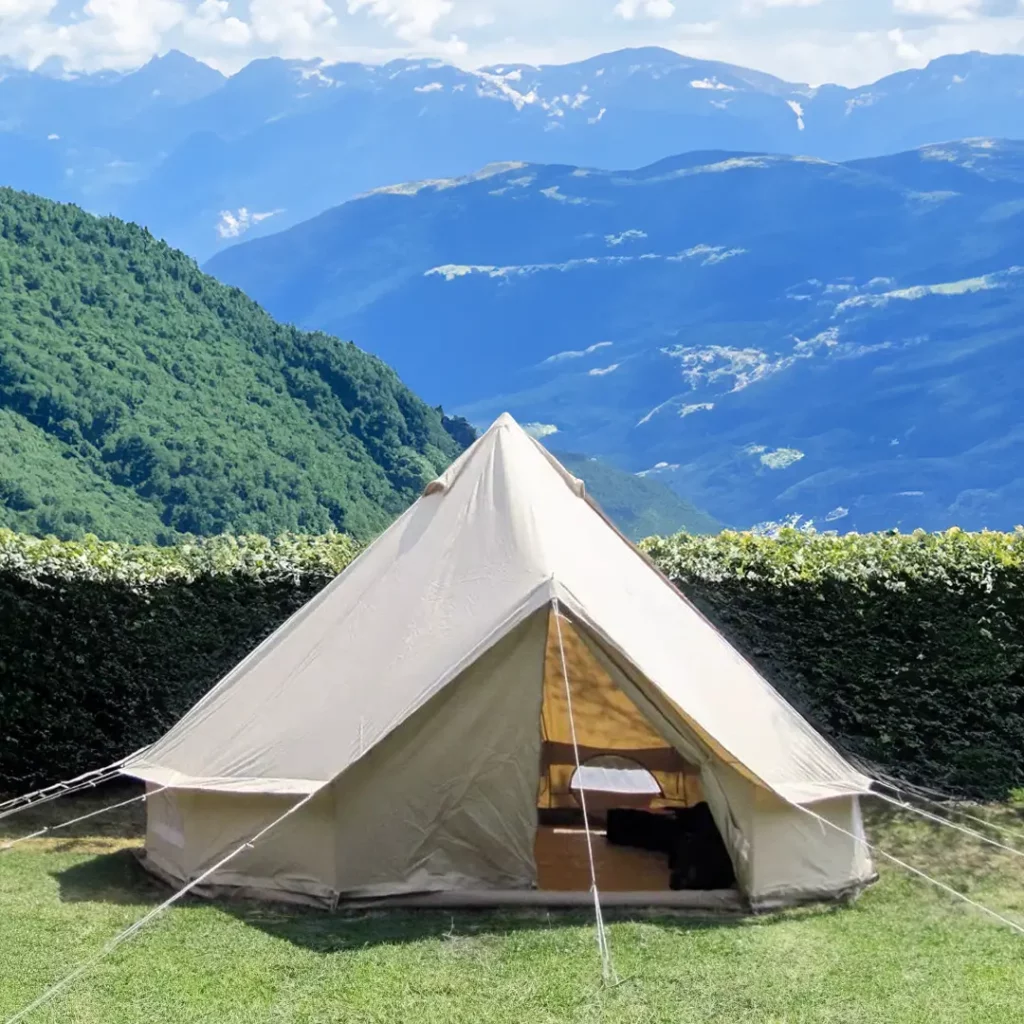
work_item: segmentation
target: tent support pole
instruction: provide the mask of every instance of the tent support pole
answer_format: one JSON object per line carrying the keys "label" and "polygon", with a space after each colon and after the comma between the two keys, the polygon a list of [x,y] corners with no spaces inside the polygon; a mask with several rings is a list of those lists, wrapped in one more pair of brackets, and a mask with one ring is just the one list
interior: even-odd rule
{"label": "tent support pole", "polygon": [[[585,832],[594,905],[598,948],[602,966],[602,977],[605,982],[618,982],[612,961],[602,914],[593,849],[593,844],[587,808],[585,787],[581,785],[579,792]],[[561,616],[558,599],[553,597],[552,610],[555,620],[562,672],[567,702],[567,707],[577,775],[581,774],[581,765],[572,702],[561,624]]]}

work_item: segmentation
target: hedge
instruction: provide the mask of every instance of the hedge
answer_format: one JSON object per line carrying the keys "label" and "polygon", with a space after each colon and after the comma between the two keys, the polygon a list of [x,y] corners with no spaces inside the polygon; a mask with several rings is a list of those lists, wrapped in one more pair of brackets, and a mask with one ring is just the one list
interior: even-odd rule
{"label": "hedge", "polygon": [[[775,539],[728,532],[714,537],[680,536],[643,542],[647,553],[817,726],[843,748],[918,784],[994,798],[1024,783],[1024,532],[838,536],[784,530]],[[105,764],[157,737],[252,647],[349,563],[359,548],[346,536],[222,537],[171,548],[133,547],[87,539],[81,543],[29,538],[0,529],[0,791],[19,792]]]}

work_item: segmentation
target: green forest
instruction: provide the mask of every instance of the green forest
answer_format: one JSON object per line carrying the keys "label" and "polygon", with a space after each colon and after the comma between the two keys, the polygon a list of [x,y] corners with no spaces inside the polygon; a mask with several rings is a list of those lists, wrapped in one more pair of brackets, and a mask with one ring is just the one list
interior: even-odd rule
{"label": "green forest", "polygon": [[174,543],[185,536],[227,532],[344,531],[366,539],[385,527],[464,446],[466,424],[449,421],[410,392],[387,365],[348,342],[278,324],[244,294],[203,274],[189,257],[156,240],[142,228],[11,190],[0,188],[0,524],[26,533],[75,538],[90,534],[136,542]]}
{"label": "green forest", "polygon": [[650,537],[672,535],[682,532],[690,534],[714,534],[722,530],[722,524],[678,495],[660,480],[627,472],[597,458],[557,451],[552,453],[572,474],[584,481],[587,491],[619,529],[631,539],[637,541]]}

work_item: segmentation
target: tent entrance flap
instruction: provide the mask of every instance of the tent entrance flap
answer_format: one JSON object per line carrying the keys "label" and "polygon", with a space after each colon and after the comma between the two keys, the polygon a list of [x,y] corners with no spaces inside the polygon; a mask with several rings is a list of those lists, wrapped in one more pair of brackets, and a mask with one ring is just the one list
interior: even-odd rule
{"label": "tent entrance flap", "polygon": [[[667,741],[601,663],[581,635],[583,628],[553,609],[549,614],[541,708],[541,760],[537,797],[538,825],[534,846],[539,890],[564,893],[586,891],[591,882],[586,830],[589,821],[598,887],[603,892],[660,893],[684,887],[692,889],[731,889],[735,878],[722,838],[707,812],[700,768]],[[710,849],[726,864],[706,885],[693,861],[707,861]],[[571,695],[571,711],[562,669],[562,652]],[[693,834],[693,822],[703,822],[705,836]],[[587,821],[583,820],[581,790],[586,792]],[[706,843],[708,829],[713,833],[711,844]],[[579,759],[573,744],[573,724]]]}
{"label": "tent entrance flap", "polygon": [[[651,795],[652,807],[691,806],[703,800],[699,767],[686,759],[656,731],[646,716],[600,664],[574,624],[562,616],[562,634],[581,764],[585,765],[607,755],[618,755],[651,775],[660,792]],[[537,808],[575,810],[578,806],[578,796],[571,785],[576,769],[569,717],[569,711],[561,672],[560,653],[552,612],[549,618],[547,645],[545,653],[541,723],[541,772]]]}

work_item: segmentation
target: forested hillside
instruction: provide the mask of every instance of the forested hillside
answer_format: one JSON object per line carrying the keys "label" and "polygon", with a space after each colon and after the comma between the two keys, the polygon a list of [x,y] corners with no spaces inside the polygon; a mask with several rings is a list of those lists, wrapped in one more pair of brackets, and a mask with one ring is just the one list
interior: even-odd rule
{"label": "forested hillside", "polygon": [[364,538],[384,527],[461,448],[441,417],[407,389],[388,366],[349,343],[280,325],[240,292],[203,275],[190,258],[157,241],[144,229],[25,194],[0,188],[0,523],[24,532],[72,537],[88,532],[124,540],[168,542],[183,534],[344,530]]}
{"label": "forested hillside", "polygon": [[660,480],[653,477],[630,473],[598,458],[553,450],[552,454],[574,475],[584,481],[587,491],[605,513],[627,537],[635,541],[655,536],[666,536],[683,532],[696,535],[717,533],[723,529],[722,524],[678,495]]}

